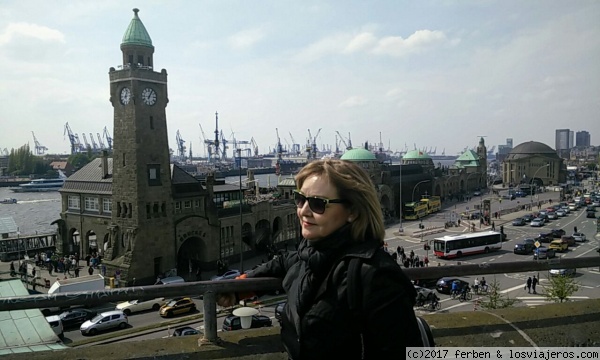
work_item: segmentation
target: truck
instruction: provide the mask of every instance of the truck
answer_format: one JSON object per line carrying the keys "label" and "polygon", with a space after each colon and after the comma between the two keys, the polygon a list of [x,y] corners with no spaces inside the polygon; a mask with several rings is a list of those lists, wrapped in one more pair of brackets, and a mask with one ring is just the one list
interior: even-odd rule
{"label": "truck", "polygon": [[105,282],[104,277],[100,274],[93,274],[95,275],[83,276],[74,278],[62,279],[64,280],[58,279],[52,285],[48,291],[48,295],[69,292],[92,291],[101,290],[105,290]]}

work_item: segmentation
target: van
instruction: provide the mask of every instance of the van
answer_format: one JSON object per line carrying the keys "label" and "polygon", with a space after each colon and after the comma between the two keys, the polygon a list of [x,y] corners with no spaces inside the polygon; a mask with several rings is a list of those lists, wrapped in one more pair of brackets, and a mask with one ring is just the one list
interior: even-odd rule
{"label": "van", "polygon": [[179,276],[171,276],[173,277],[169,277],[163,278],[157,281],[155,285],[160,285],[162,284],[167,285],[171,284],[182,283],[186,281],[181,277]]}
{"label": "van", "polygon": [[62,339],[64,335],[64,329],[63,324],[61,319],[58,315],[54,315],[52,316],[47,316],[46,319],[50,326],[57,336]]}

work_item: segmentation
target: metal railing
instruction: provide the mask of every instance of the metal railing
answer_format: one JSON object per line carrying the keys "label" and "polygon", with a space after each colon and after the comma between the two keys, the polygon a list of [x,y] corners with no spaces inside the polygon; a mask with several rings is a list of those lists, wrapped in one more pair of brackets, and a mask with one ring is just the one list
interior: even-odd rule
{"label": "metal railing", "polygon": [[[62,293],[50,295],[46,294],[0,298],[0,308],[4,311],[52,307],[64,307],[83,304],[87,305],[129,300],[139,298],[171,297],[203,295],[204,309],[204,339],[208,341],[217,341],[217,309],[216,298],[218,293],[238,293],[258,291],[266,291],[281,288],[281,280],[274,278],[255,278],[240,280],[205,281],[167,285],[138,286],[98,291]],[[600,257],[586,257],[570,259],[555,259],[535,261],[513,262],[486,264],[474,264],[436,266],[421,268],[409,268],[403,270],[410,279],[430,279],[449,276],[483,275],[546,270],[558,268],[587,268],[600,266]]]}

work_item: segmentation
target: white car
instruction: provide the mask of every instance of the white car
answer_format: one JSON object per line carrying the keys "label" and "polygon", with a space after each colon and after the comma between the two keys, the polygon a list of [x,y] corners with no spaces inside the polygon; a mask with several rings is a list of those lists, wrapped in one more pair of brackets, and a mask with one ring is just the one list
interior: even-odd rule
{"label": "white car", "polygon": [[571,210],[570,210],[568,206],[564,206],[560,209],[563,211],[567,214],[569,214]]}
{"label": "white car", "polygon": [[116,305],[115,310],[119,310],[128,316],[135,312],[139,312],[151,310],[158,311],[162,305],[166,304],[167,300],[164,298],[154,298],[156,299],[142,300],[133,300],[120,303]]}
{"label": "white car", "polygon": [[587,241],[586,236],[584,233],[573,233],[572,235],[576,242],[585,242]]}
{"label": "white car", "polygon": [[530,224],[531,227],[542,227],[544,224],[544,220],[539,218],[536,218],[532,220]]}

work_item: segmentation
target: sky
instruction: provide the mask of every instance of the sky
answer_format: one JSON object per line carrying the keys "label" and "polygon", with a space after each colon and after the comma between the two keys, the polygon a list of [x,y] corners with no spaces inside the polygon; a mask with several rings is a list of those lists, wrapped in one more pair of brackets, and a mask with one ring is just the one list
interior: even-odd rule
{"label": "sky", "polygon": [[79,137],[102,134],[105,127],[112,135],[113,109],[109,101],[109,68],[121,65],[120,43],[133,15],[132,8],[140,8],[139,16],[154,42],[154,71],[167,70],[169,100],[167,115],[170,148],[175,148],[177,130],[196,156],[206,156],[201,129],[210,140],[214,137],[216,111],[219,115],[219,127],[228,140],[255,141],[262,154],[274,149],[279,138],[284,147],[314,139],[319,148],[335,150],[337,132],[340,150],[349,142],[356,148],[367,142],[394,152],[417,148],[453,155],[476,146],[482,136],[489,149],[512,138],[515,145],[528,141],[539,141],[555,148],[555,129],[590,132],[592,145],[600,145],[600,2],[595,0],[468,1],[439,0],[341,1],[229,0],[167,1],[131,1],[1,0],[0,13],[0,150],[34,144],[32,132],[49,153],[68,154],[71,145],[65,133],[66,123]]}

